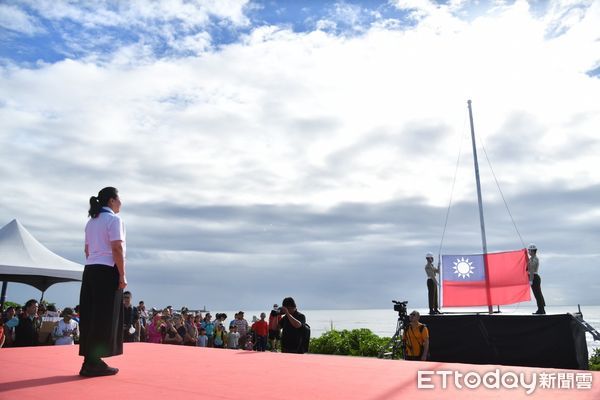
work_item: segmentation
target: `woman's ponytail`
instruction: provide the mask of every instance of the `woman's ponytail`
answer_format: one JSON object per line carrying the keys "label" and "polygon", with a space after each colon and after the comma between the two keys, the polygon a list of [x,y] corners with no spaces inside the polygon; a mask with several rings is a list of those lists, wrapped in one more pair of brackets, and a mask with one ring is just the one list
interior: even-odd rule
{"label": "woman's ponytail", "polygon": [[101,208],[100,204],[97,197],[96,196],[92,196],[89,201],[90,205],[90,208],[88,212],[88,216],[92,218],[96,218],[99,215]]}
{"label": "woman's ponytail", "polygon": [[88,212],[88,216],[92,218],[96,218],[100,213],[102,207],[107,206],[110,199],[117,198],[118,194],[118,190],[113,187],[105,187],[99,192],[98,197],[92,196],[89,201],[90,203],[90,208]]}

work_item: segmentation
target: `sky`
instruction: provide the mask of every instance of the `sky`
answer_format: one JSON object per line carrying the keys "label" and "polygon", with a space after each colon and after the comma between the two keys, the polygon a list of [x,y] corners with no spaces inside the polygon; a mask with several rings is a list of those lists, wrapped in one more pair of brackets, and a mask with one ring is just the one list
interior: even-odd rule
{"label": "sky", "polygon": [[[118,187],[123,205],[120,214],[127,228],[127,276],[134,300],[144,300],[148,306],[266,310],[286,296],[294,297],[300,309],[392,309],[392,299],[409,301],[409,307],[426,307],[425,254],[474,254],[482,251],[467,102],[472,100],[488,251],[519,249],[533,242],[538,246],[543,290],[550,313],[553,305],[599,304],[600,182],[600,1],[465,1],[461,0],[315,1],[190,0],[120,1],[1,0],[0,13],[0,227],[16,218],[46,247],[66,258],[84,265],[83,242],[89,199],[105,186]],[[78,282],[51,286],[44,297],[62,307],[78,304]],[[10,283],[7,299],[22,303],[41,294],[28,286]]]}

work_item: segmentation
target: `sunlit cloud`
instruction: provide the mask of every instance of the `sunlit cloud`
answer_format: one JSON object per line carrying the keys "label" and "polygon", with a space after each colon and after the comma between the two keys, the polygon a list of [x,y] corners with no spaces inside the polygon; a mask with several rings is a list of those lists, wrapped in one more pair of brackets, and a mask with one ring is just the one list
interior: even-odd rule
{"label": "sunlit cloud", "polygon": [[[350,288],[367,267],[376,272],[362,292],[378,293],[373,299],[359,299],[349,306],[377,306],[395,296],[393,282],[408,281],[403,291],[416,302],[424,302],[422,255],[438,248],[459,151],[461,155],[446,246],[467,251],[479,249],[478,226],[466,101],[472,98],[478,142],[486,147],[479,157],[492,247],[500,249],[520,247],[485,157],[486,152],[527,242],[534,241],[547,252],[573,254],[564,236],[598,238],[598,208],[594,201],[600,181],[595,169],[599,150],[600,80],[589,72],[600,65],[597,28],[600,24],[600,5],[596,2],[574,4],[558,2],[539,10],[527,2],[498,2],[476,7],[465,1],[435,2],[403,0],[379,4],[339,2],[297,11],[273,10],[270,3],[228,2],[15,2],[0,7],[0,27],[10,34],[0,69],[0,168],[2,196],[0,225],[16,217],[54,249],[83,263],[80,243],[88,198],[106,185],[120,188],[131,244],[129,258],[135,289],[145,295],[159,271],[169,268],[173,281],[187,281],[190,289],[181,293],[167,287],[156,301],[191,305],[194,285],[208,287],[207,295],[225,308],[238,306],[209,288],[237,279],[259,285],[275,285],[281,274],[304,272],[301,288],[315,308],[336,306],[336,295],[347,300],[352,295],[314,287]],[[554,278],[569,260],[548,256],[547,275]],[[570,245],[589,260],[593,257],[595,239],[584,245]],[[36,58],[15,52],[21,46],[33,46]],[[297,25],[275,20],[279,15],[301,19]],[[269,292],[255,302],[274,303]],[[52,33],[42,29],[49,20],[56,28]],[[574,295],[564,291],[565,302],[575,302]]]}

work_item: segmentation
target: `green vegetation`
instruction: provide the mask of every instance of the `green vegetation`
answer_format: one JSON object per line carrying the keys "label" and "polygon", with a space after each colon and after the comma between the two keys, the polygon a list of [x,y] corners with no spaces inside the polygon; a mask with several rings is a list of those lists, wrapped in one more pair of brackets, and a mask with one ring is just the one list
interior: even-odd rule
{"label": "green vegetation", "polygon": [[600,371],[600,348],[596,348],[593,355],[590,357],[589,362],[589,369],[595,371]]}
{"label": "green vegetation", "polygon": [[4,310],[5,310],[10,307],[22,307],[22,305],[21,304],[10,301],[5,301],[4,306]]}
{"label": "green vegetation", "polygon": [[382,347],[388,343],[389,337],[380,337],[374,334],[368,329],[355,329],[350,331],[346,330],[340,331],[334,330],[329,331],[317,338],[311,339],[310,344],[309,352],[316,354],[349,355],[352,356],[377,357]]}

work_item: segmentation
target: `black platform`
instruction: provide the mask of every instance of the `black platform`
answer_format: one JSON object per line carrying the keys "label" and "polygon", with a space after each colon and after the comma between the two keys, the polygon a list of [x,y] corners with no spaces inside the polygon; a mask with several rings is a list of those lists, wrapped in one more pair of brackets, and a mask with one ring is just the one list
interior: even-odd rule
{"label": "black platform", "polygon": [[480,364],[491,364],[568,369],[588,369],[588,353],[584,329],[571,314],[549,315],[516,315],[488,314],[447,315],[421,316],[420,321],[428,326],[430,334],[430,361],[453,362]]}

